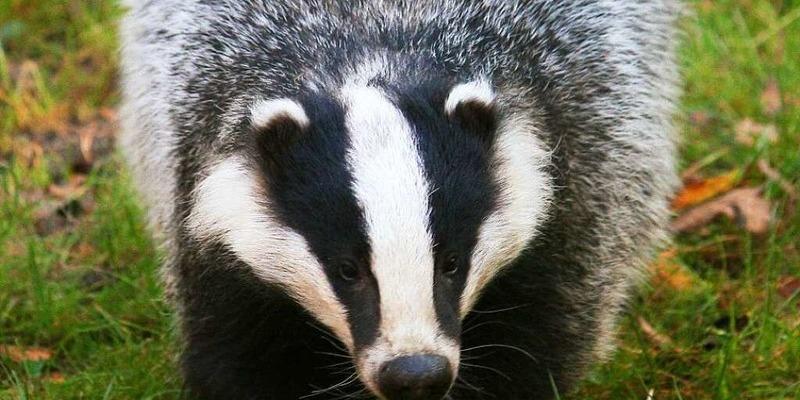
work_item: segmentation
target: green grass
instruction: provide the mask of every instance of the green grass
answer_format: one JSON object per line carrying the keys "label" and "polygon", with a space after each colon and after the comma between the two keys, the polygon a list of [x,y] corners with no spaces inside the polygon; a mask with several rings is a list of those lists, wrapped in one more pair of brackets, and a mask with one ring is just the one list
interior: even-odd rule
{"label": "green grass", "polygon": [[[66,183],[79,174],[70,168],[69,157],[49,143],[39,152],[36,143],[66,142],[79,128],[96,120],[117,103],[115,23],[122,11],[110,1],[0,0],[0,346],[43,347],[53,352],[48,360],[17,361],[0,354],[0,399],[113,399],[178,398],[181,385],[175,366],[176,348],[170,313],[157,280],[157,256],[143,226],[143,218],[118,159],[112,155],[95,164],[87,179],[88,192],[79,198],[77,217],[56,219],[56,228],[42,226],[41,209],[58,203],[46,188]],[[654,399],[800,399],[800,310],[797,297],[787,298],[778,293],[779,281],[786,276],[800,277],[800,214],[781,186],[765,178],[756,166],[758,159],[766,160],[797,188],[800,175],[800,1],[690,1],[680,55],[686,90],[680,114],[682,169],[700,165],[700,174],[710,176],[736,169],[741,174],[740,186],[763,186],[774,208],[773,227],[768,235],[752,236],[730,222],[718,221],[699,233],[677,237],[678,262],[691,279],[691,285],[679,289],[656,279],[643,288],[620,327],[619,349],[608,363],[597,367],[574,394],[560,396],[575,399],[646,399],[651,392]],[[778,142],[761,139],[750,147],[734,140],[736,123],[746,118],[778,129]],[[777,113],[768,113],[759,99],[770,81],[778,82],[783,106]],[[672,343],[660,343],[638,322],[641,317]]]}

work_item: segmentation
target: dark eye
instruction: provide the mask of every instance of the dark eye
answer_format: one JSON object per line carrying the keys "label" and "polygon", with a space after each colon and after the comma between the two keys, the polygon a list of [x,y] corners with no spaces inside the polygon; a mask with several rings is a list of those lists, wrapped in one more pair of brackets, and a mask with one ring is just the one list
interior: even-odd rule
{"label": "dark eye", "polygon": [[339,275],[344,281],[351,282],[356,281],[359,277],[360,273],[358,268],[353,262],[347,261],[340,261],[337,266],[338,271]]}
{"label": "dark eye", "polygon": [[443,265],[442,273],[448,276],[453,276],[459,269],[460,265],[458,256],[454,254],[449,254],[446,258]]}

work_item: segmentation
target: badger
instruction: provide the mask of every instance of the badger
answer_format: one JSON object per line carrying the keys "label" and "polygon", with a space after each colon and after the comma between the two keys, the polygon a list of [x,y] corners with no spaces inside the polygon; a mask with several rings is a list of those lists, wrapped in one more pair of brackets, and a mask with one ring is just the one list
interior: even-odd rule
{"label": "badger", "polygon": [[548,399],[569,392],[592,365],[608,355],[613,346],[615,325],[653,253],[664,243],[669,197],[676,184],[672,116],[678,90],[674,51],[678,0],[627,1],[473,0],[130,0],[122,26],[122,131],[119,144],[148,211],[150,226],[163,254],[163,280],[177,313],[182,340],[181,363],[187,394],[198,399]]}

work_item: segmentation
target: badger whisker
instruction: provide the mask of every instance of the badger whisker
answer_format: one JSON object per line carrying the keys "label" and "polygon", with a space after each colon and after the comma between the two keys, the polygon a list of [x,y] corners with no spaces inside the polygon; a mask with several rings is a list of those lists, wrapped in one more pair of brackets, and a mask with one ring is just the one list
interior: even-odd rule
{"label": "badger whisker", "polygon": [[360,399],[365,398],[374,399],[374,395],[369,392],[367,388],[360,384],[361,388],[351,393],[347,393],[341,388],[337,389],[336,393],[330,393],[337,395],[329,400],[355,399]]}
{"label": "badger whisker", "polygon": [[513,327],[513,326],[507,323],[500,321],[486,321],[467,327],[466,329],[462,330],[462,335],[466,334],[478,328],[489,325],[500,325]]}
{"label": "badger whisker", "polygon": [[353,360],[353,358],[350,354],[345,354],[335,353],[331,352],[316,351],[313,353],[321,355],[326,355],[334,357],[344,358],[349,360]]}
{"label": "badger whisker", "polygon": [[483,369],[486,370],[491,371],[510,381],[514,380],[506,374],[499,370],[494,368],[482,365],[462,362],[459,365],[471,368]]}
{"label": "badger whisker", "polygon": [[312,391],[310,394],[306,395],[300,397],[300,399],[304,399],[309,398],[320,395],[325,394],[350,384],[357,380],[359,375],[355,371],[342,381],[329,387]]}
{"label": "badger whisker", "polygon": [[316,324],[311,322],[307,322],[307,325],[314,329],[322,334],[321,338],[325,340],[335,348],[345,353],[348,353],[348,351],[341,343],[332,333]]}
{"label": "badger whisker", "polygon": [[483,389],[474,385],[469,382],[460,374],[456,379],[454,386],[457,387],[463,387],[474,392],[479,393],[482,395],[487,395],[491,397],[496,397],[495,395],[490,393],[486,393]]}
{"label": "badger whisker", "polygon": [[[339,362],[319,367],[317,368],[320,369],[333,369],[335,368],[344,371],[350,371],[351,369],[355,369],[355,366],[352,361],[345,361],[343,362]],[[347,366],[347,368],[342,369],[343,366]]]}
{"label": "badger whisker", "polygon": [[531,353],[523,349],[516,346],[504,344],[487,344],[485,345],[480,345],[465,349],[462,349],[462,353],[476,350],[484,348],[502,348],[514,350],[521,353],[533,361],[538,364],[539,362]]}
{"label": "badger whisker", "polygon": [[506,312],[528,307],[532,306],[532,304],[524,304],[520,305],[504,308],[492,310],[480,310],[474,309],[470,311],[471,313],[480,314],[492,314]]}
{"label": "badger whisker", "polygon": [[351,353],[345,349],[338,346],[337,347],[337,342],[336,342],[329,338],[325,337],[320,337],[328,343],[336,350],[340,351],[343,355],[348,355]]}
{"label": "badger whisker", "polygon": [[363,385],[361,389],[353,393],[347,393],[337,397],[332,398],[331,400],[354,399],[365,399],[369,398],[370,399],[375,398]]}
{"label": "badger whisker", "polygon": [[480,360],[486,357],[494,354],[494,352],[488,352],[490,353],[483,354],[476,356],[471,356],[469,357],[463,356],[461,358],[463,364],[463,361],[471,361]]}

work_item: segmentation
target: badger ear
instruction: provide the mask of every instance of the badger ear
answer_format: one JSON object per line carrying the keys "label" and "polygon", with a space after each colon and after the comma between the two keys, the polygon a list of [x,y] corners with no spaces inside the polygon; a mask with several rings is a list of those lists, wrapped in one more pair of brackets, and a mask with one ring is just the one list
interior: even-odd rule
{"label": "badger ear", "polygon": [[250,108],[250,123],[256,137],[256,142],[262,150],[278,149],[292,142],[301,136],[311,122],[302,106],[294,100],[283,98],[284,99],[261,100],[253,104]]}
{"label": "badger ear", "polygon": [[495,104],[495,94],[489,82],[482,80],[475,81],[459,84],[452,88],[445,102],[445,113],[452,121],[458,123],[466,129],[482,135],[490,135],[495,131],[497,122],[497,116]]}

